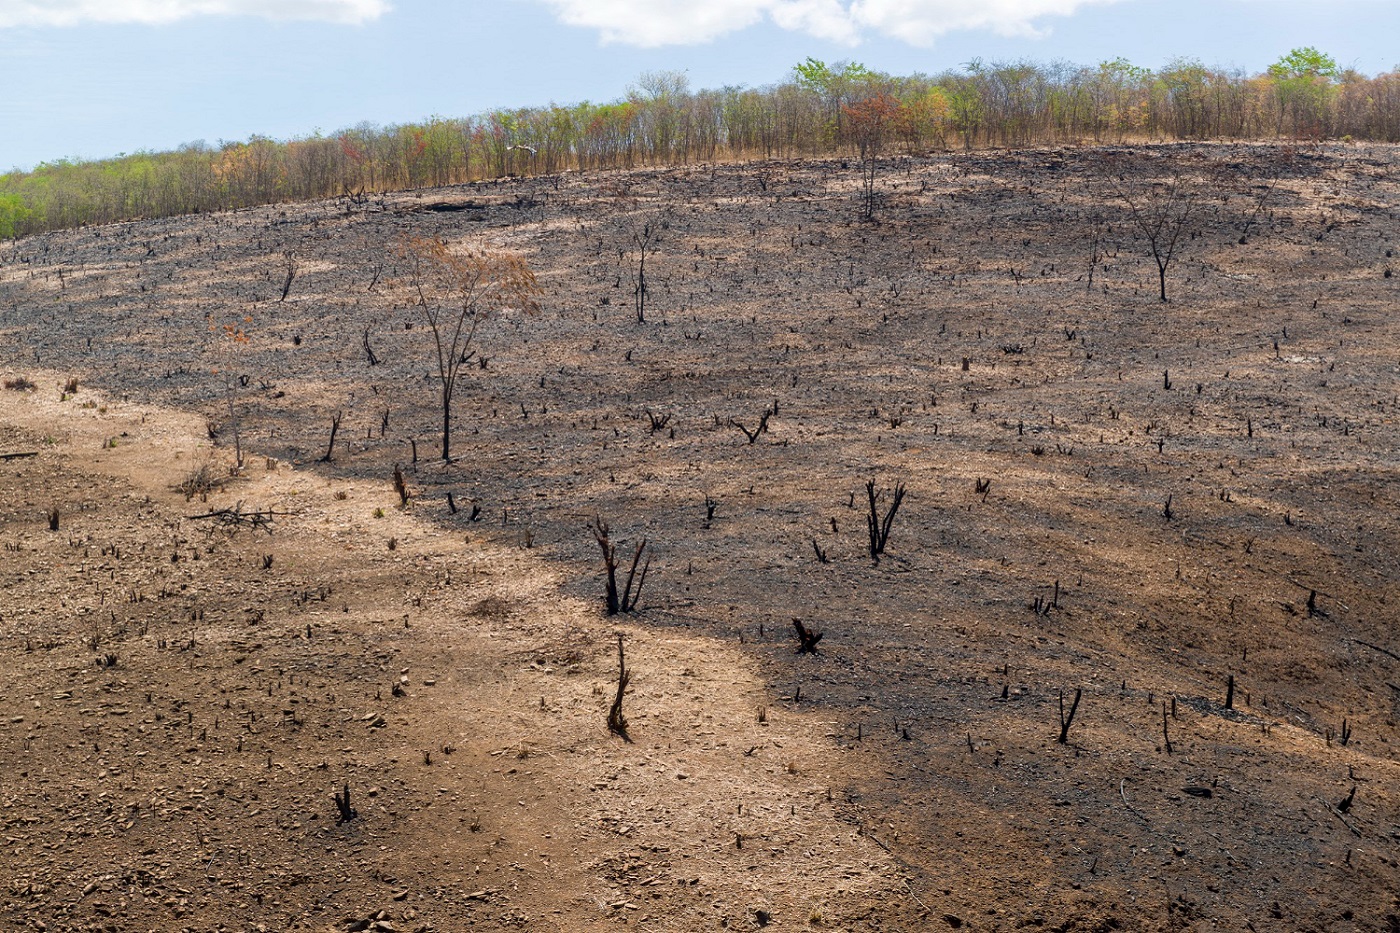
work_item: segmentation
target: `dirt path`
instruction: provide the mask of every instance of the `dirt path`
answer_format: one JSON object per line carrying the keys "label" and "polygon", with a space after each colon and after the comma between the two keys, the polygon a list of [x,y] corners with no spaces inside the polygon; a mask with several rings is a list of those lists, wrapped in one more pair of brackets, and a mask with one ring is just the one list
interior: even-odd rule
{"label": "dirt path", "polygon": [[[38,456],[0,462],[0,538],[5,542],[0,658],[14,687],[0,701],[0,766],[11,776],[0,799],[8,880],[0,916],[13,929],[350,929],[369,919],[399,930],[637,925],[676,931],[771,922],[779,929],[917,915],[919,906],[882,846],[860,835],[823,722],[773,703],[752,664],[736,647],[679,627],[655,631],[609,624],[594,607],[558,596],[558,579],[531,553],[444,531],[399,508],[391,484],[333,479],[258,458],[236,479],[195,416],[108,401],[82,388],[60,401],[59,375],[27,371],[37,390],[0,392],[0,453],[35,450]],[[625,707],[635,745],[608,736],[603,721],[616,669],[615,631],[623,633],[634,680]],[[272,514],[272,531],[191,518],[237,507]],[[204,501],[174,488],[205,465],[216,482]],[[332,793],[348,786],[357,818],[338,825]],[[48,530],[48,509],[58,509],[59,531]]]}

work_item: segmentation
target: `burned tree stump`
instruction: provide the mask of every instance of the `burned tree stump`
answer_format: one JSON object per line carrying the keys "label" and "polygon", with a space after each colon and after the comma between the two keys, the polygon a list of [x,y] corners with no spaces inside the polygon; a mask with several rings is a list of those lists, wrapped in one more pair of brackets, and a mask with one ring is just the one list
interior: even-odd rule
{"label": "burned tree stump", "polygon": [[810,629],[802,623],[798,618],[793,618],[793,624],[799,639],[799,646],[797,650],[798,654],[817,653],[817,646],[825,634],[821,630]]}
{"label": "burned tree stump", "polygon": [[876,488],[874,478],[866,483],[869,510],[866,517],[869,541],[868,546],[871,559],[878,563],[880,555],[884,553],[895,516],[906,494],[904,483],[896,483],[892,493],[888,510],[881,516],[877,504],[884,494]]}
{"label": "burned tree stump", "polygon": [[334,799],[338,812],[338,825],[357,819],[358,814],[351,804],[351,797],[347,782],[343,786],[343,791],[334,793]]}
{"label": "burned tree stump", "polygon": [[[617,579],[617,561],[616,546],[610,541],[610,530],[608,524],[602,521],[600,516],[596,516],[592,530],[603,556],[606,576],[605,603],[607,616],[631,612],[636,609],[650,564],[650,555],[643,564],[641,558],[647,547],[647,540],[643,539],[636,547],[624,588],[619,593]],[[638,576],[639,564],[641,572]]]}
{"label": "burned tree stump", "polygon": [[343,417],[343,412],[338,411],[332,417],[330,433],[327,448],[325,453],[319,462],[326,463],[332,462],[334,446],[336,439]]}
{"label": "burned tree stump", "polygon": [[1058,744],[1066,744],[1068,734],[1082,696],[1082,688],[1077,688],[1070,708],[1067,715],[1065,710],[1063,690],[1059,695],[1059,708],[1060,730],[1057,740]]}
{"label": "burned tree stump", "polygon": [[622,705],[625,692],[630,683],[630,671],[626,669],[622,634],[617,635],[619,662],[619,667],[616,693],[607,717],[607,725],[610,733],[618,736],[628,743],[632,742],[627,730],[628,726],[627,721],[622,712]]}

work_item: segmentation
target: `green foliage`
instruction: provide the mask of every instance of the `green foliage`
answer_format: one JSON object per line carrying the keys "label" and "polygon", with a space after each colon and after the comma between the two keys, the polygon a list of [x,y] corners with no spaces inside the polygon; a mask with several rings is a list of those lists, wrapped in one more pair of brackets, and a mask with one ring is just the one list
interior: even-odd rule
{"label": "green foliage", "polygon": [[32,215],[32,210],[27,207],[20,196],[12,194],[0,194],[0,239],[6,239],[15,238]]}
{"label": "green foliage", "polygon": [[1293,49],[1268,68],[1269,75],[1280,80],[1334,78],[1339,74],[1337,63],[1332,57],[1320,52],[1315,47],[1304,47]]}
{"label": "green foliage", "polygon": [[804,61],[793,67],[794,82],[802,89],[825,95],[834,95],[854,85],[867,84],[882,76],[858,62],[838,62],[833,66],[828,66],[825,62],[810,56]]}
{"label": "green foliage", "polygon": [[1325,134],[1328,121],[1327,110],[1336,90],[1335,80],[1340,74],[1336,61],[1311,46],[1294,49],[1268,68],[1267,73],[1274,83],[1278,104],[1277,131],[1282,134],[1286,117],[1294,135],[1320,136]]}
{"label": "green foliage", "polygon": [[770,87],[692,90],[684,74],[666,70],[641,75],[625,98],[608,102],[501,109],[468,117],[434,116],[420,123],[389,126],[362,123],[337,133],[277,141],[261,136],[215,145],[194,143],[170,152],[141,152],[88,162],[61,160],[0,177],[0,239],[89,224],[240,208],[266,203],[453,184],[506,175],[673,164],[729,158],[858,155],[865,140],[846,109],[886,93],[900,104],[881,143],[921,151],[932,145],[1056,145],[1108,139],[1245,139],[1287,135],[1400,141],[1400,70],[1372,78],[1339,70],[1333,59],[1313,48],[1299,48],[1255,76],[1208,67],[1193,59],[1177,59],[1155,72],[1118,58],[1085,68],[1059,63],[970,61],[960,69],[936,75],[889,76],[852,61],[831,64],[810,57],[793,67],[789,80]]}

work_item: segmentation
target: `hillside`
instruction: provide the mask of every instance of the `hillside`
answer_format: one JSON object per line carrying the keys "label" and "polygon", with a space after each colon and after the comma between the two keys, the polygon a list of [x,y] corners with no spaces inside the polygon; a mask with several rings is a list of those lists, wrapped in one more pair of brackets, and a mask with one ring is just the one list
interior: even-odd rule
{"label": "hillside", "polygon": [[[15,686],[0,703],[5,855],[14,879],[0,897],[4,925],[61,929],[456,929],[474,927],[712,929],[1394,930],[1400,927],[1400,835],[1397,428],[1396,148],[1182,145],[985,152],[886,161],[875,179],[874,222],[862,221],[857,163],[818,160],[556,175],[41,234],[0,249],[0,375],[35,386],[0,392],[0,451],[38,454],[0,462],[1,659]],[[482,327],[456,405],[455,463],[432,459],[441,422],[435,356],[399,250],[407,236],[514,251],[543,286],[540,315],[503,314]],[[653,558],[637,612],[607,619],[594,517],[607,521],[625,563],[643,537]],[[617,674],[617,631],[628,650],[630,745],[603,725]],[[881,518],[904,487],[881,559],[868,554],[867,481]],[[645,321],[636,320],[637,242],[650,224]],[[271,530],[195,517],[234,509],[274,513]],[[798,654],[793,619],[824,632],[817,654]],[[190,501],[177,489],[207,464],[216,484]],[[339,825],[331,793],[348,785],[359,816]],[[1175,248],[1161,285],[1148,233]],[[390,483],[396,464],[407,476],[406,508]],[[235,432],[249,462],[230,477]]]}

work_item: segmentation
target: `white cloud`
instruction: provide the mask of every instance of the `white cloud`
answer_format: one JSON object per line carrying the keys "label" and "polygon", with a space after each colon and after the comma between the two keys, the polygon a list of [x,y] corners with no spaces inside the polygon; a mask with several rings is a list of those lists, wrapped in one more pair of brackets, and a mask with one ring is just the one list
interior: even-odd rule
{"label": "white cloud", "polygon": [[604,42],[617,42],[647,47],[704,42],[726,33],[752,26],[760,20],[762,4],[746,0],[545,0],[565,24],[599,30]]}
{"label": "white cloud", "polygon": [[164,24],[191,17],[208,15],[253,16],[276,20],[315,20],[355,25],[377,18],[391,9],[387,0],[0,0],[0,28],[23,26],[71,26],[89,23],[123,23]]}
{"label": "white cloud", "polygon": [[853,44],[859,40],[859,30],[840,0],[777,0],[768,4],[767,13],[776,25],[784,29],[806,33],[820,39]]}
{"label": "white cloud", "polygon": [[872,33],[925,46],[951,31],[985,29],[1004,35],[1034,36],[1044,34],[1038,21],[1047,16],[1068,16],[1089,5],[1115,3],[1121,0],[542,0],[564,23],[598,30],[603,40],[648,47],[678,44],[698,44],[750,27],[766,18],[779,27],[823,39],[854,44]]}

